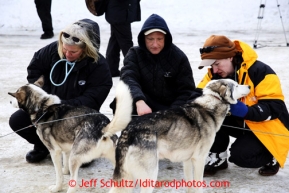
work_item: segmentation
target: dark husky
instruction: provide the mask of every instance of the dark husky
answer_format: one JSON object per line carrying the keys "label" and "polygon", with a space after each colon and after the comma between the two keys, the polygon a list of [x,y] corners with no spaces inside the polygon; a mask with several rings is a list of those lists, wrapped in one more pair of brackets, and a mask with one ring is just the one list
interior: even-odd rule
{"label": "dark husky", "polygon": [[[127,192],[131,192],[132,188],[125,187],[122,182],[128,182],[127,185],[132,184],[137,184],[137,182],[150,180],[151,184],[149,188],[142,188],[140,192],[153,192],[153,186],[152,182],[156,182],[158,173],[158,160],[165,158],[175,162],[183,162],[183,168],[186,182],[190,181],[203,182],[203,174],[205,162],[216,134],[229,110],[231,104],[237,103],[237,99],[241,98],[249,93],[251,87],[244,85],[238,85],[235,81],[227,79],[210,81],[203,90],[203,95],[191,102],[178,108],[161,111],[134,118],[122,132],[117,144],[116,153],[116,165],[112,179],[116,182],[115,187],[111,188],[110,192],[120,193]],[[104,135],[110,136],[119,130],[114,127],[107,126],[104,130],[108,133]],[[125,113],[116,107],[116,117]],[[202,192],[202,188],[196,188],[194,192]],[[188,192],[192,192],[193,188],[188,188]]]}
{"label": "dark husky", "polygon": [[[41,77],[33,84],[28,84],[21,87],[14,93],[8,93],[17,99],[19,107],[29,113],[33,124],[37,127],[37,133],[44,144],[49,150],[56,172],[56,185],[50,186],[49,188],[52,192],[56,192],[62,189],[63,178],[63,174],[70,174],[70,178],[76,182],[77,182],[79,167],[84,163],[89,162],[96,158],[103,157],[108,158],[115,166],[115,148],[117,139],[117,135],[110,135],[109,137],[103,136],[103,128],[108,125],[111,125],[109,119],[104,115],[95,110],[85,107],[75,107],[68,105],[60,104],[60,100],[57,96],[48,94],[41,88],[43,85],[43,77]],[[122,117],[121,115],[112,123],[116,124],[116,130],[124,129],[126,125],[122,124],[130,122],[130,116]],[[120,104],[126,105],[126,108],[120,107],[120,109],[127,109],[128,111],[124,110],[125,115],[130,114],[131,104],[129,103],[121,102]],[[123,94],[128,94],[128,96],[123,95],[118,97],[118,101],[122,101],[122,97],[127,98],[131,97],[129,92],[123,92]],[[76,191],[76,187],[69,187],[67,192],[71,193]],[[63,169],[62,171],[61,157],[63,151]]]}

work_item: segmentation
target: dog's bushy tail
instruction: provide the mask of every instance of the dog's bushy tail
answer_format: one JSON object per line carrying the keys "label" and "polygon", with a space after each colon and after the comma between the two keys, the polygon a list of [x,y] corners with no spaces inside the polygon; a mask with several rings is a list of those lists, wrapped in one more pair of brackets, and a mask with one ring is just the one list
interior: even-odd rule
{"label": "dog's bushy tail", "polygon": [[113,135],[117,132],[121,131],[126,128],[126,127],[131,120],[132,111],[133,107],[133,100],[130,91],[129,87],[124,82],[120,80],[116,88],[116,108],[114,116],[112,120],[104,129],[104,135],[109,136]]}

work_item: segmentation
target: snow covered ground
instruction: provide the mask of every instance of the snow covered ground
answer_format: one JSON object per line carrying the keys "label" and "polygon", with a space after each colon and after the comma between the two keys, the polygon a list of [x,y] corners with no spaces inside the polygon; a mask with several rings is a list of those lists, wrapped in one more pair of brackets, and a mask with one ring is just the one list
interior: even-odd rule
{"label": "snow covered ground", "polygon": [[[55,183],[55,174],[53,165],[50,157],[40,164],[30,164],[25,161],[25,154],[34,147],[16,134],[5,135],[11,133],[8,123],[9,117],[16,109],[10,104],[11,98],[7,93],[16,89],[26,83],[26,69],[35,51],[57,39],[58,32],[67,25],[79,19],[89,18],[98,22],[101,29],[101,45],[100,52],[105,55],[110,31],[109,25],[103,17],[95,17],[86,9],[85,1],[76,0],[72,1],[64,0],[52,2],[52,13],[55,38],[47,40],[38,39],[42,33],[41,24],[36,12],[34,1],[18,0],[0,1],[0,109],[0,193],[30,193],[49,192],[47,187]],[[204,41],[212,34],[225,35],[232,39],[239,39],[253,45],[255,39],[260,1],[247,0],[216,0],[206,1],[198,0],[190,1],[182,0],[178,1],[168,0],[142,0],[141,4],[142,10],[142,21],[131,24],[135,45],[137,35],[145,19],[154,12],[165,18],[173,36],[173,42],[186,53],[191,63],[196,84],[201,80],[207,70],[198,70],[197,67],[200,61],[199,48],[203,46]],[[280,17],[281,14],[288,42],[289,38],[289,0],[284,0],[274,1],[268,1],[264,10],[264,17],[259,35],[258,43],[263,46],[256,49],[260,60],[270,65],[280,77],[287,107],[289,107],[289,73],[286,69],[289,64],[289,47],[287,47]],[[208,193],[239,192],[245,193],[258,192],[262,193],[277,192],[289,192],[289,160],[276,176],[268,177],[258,176],[258,169],[241,168],[229,163],[229,169],[220,172],[215,176],[204,179],[207,185],[211,182],[222,187],[205,188],[204,192]],[[103,159],[98,159],[88,168],[79,169],[79,180],[88,181],[98,179],[96,186],[80,188],[78,192],[107,192],[109,188],[101,187],[101,181],[109,180],[112,176],[113,168],[109,162]],[[161,160],[158,181],[183,180],[182,164]],[[100,111],[111,118],[111,111],[108,106],[114,97],[114,87]],[[170,187],[156,188],[153,192],[186,192],[183,188],[177,189]],[[65,176],[63,193],[67,189],[69,176]],[[118,83],[118,78],[114,78],[114,86]],[[277,1],[280,4],[280,13],[277,6]]]}

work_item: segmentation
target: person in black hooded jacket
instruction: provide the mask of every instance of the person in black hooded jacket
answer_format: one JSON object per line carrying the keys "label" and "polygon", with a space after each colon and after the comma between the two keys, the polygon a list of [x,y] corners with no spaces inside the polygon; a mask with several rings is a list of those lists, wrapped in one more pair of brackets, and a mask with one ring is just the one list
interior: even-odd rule
{"label": "person in black hooded jacket", "polygon": [[[120,79],[124,81],[130,88],[134,103],[134,114],[141,115],[178,106],[185,104],[194,91],[195,87],[192,70],[187,57],[184,52],[180,50],[177,46],[172,43],[172,36],[168,27],[164,19],[156,14],[152,14],[144,23],[138,37],[138,42],[139,46],[132,47],[128,52],[124,60],[124,65],[121,70]],[[114,108],[115,102],[110,105],[113,110]]]}
{"label": "person in black hooded jacket", "polygon": [[[28,73],[27,79],[29,83],[33,83],[42,75],[44,75],[44,84],[43,89],[50,94],[57,95],[61,100],[61,104],[68,104],[76,106],[86,106],[94,109],[98,111],[108,95],[112,85],[112,80],[107,62],[103,56],[99,53],[100,39],[99,27],[97,23],[88,19],[82,19],[68,26],[60,32],[58,41],[52,43],[42,48],[35,53],[27,69]],[[41,141],[36,133],[36,128],[32,127],[16,133],[34,145],[34,149],[26,154],[26,158],[27,162],[34,163],[43,160],[49,153],[47,149]],[[9,124],[12,130],[16,131],[27,126],[31,125],[30,117],[26,112],[19,110],[10,116]],[[66,76],[67,70],[69,74]]]}

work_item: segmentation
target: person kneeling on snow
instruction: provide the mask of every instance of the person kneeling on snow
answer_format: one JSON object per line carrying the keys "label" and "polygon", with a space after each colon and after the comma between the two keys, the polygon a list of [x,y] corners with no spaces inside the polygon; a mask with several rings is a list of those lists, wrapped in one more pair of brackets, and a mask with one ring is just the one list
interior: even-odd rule
{"label": "person kneeling on snow", "polygon": [[[108,95],[113,84],[110,72],[106,60],[99,51],[100,41],[100,32],[99,25],[95,22],[89,19],[81,19],[65,27],[59,34],[58,40],[47,45],[36,52],[27,68],[27,79],[29,83],[33,83],[42,75],[44,75],[44,84],[43,89],[50,94],[57,95],[61,100],[61,104],[68,104],[74,106],[85,106],[94,109],[98,111]],[[26,161],[30,163],[37,163],[45,159],[49,153],[48,149],[42,142],[36,132],[36,128],[32,124],[28,113],[20,109],[13,113],[9,120],[10,127],[19,135],[33,145],[33,149],[26,154]],[[21,128],[29,128],[23,130]],[[82,166],[88,166],[87,164]]]}
{"label": "person kneeling on snow", "polygon": [[220,35],[211,35],[205,42],[204,46],[200,50],[202,61],[199,66],[199,70],[206,66],[210,66],[207,73],[197,87],[201,89],[212,79],[230,78],[241,84],[250,85],[251,91],[247,96],[239,100],[237,104],[232,105],[230,110],[231,116],[227,116],[221,128],[217,133],[213,144],[210,151],[204,171],[204,176],[214,175],[217,171],[228,168],[227,158],[227,150],[230,140],[229,136],[236,138],[230,148],[230,155],[228,161],[233,163],[241,167],[252,168],[259,168],[259,174],[263,176],[268,176],[275,175],[279,170],[279,166],[283,167],[285,163],[289,147],[288,139],[281,136],[289,136],[289,118],[288,111],[284,102],[284,96],[282,92],[280,81],[278,77],[271,67],[258,60],[256,52],[247,44],[241,41],[230,41],[227,37]]}

